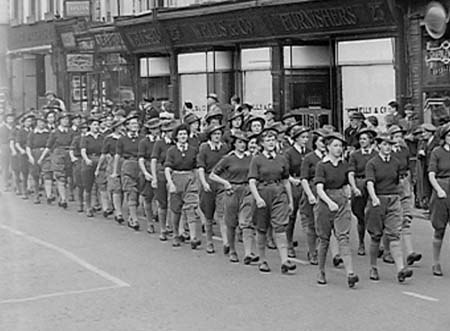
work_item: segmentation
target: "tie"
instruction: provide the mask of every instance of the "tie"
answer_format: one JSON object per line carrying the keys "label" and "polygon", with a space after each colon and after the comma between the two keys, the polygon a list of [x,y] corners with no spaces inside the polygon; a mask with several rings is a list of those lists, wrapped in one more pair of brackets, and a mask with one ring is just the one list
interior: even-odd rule
{"label": "tie", "polygon": [[363,154],[365,155],[369,154],[369,150],[367,149],[363,149]]}

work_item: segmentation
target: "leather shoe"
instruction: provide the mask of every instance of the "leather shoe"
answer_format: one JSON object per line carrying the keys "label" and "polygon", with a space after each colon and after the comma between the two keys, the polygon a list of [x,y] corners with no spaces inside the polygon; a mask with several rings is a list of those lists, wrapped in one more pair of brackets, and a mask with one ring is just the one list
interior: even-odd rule
{"label": "leather shoe", "polygon": [[164,232],[160,234],[159,239],[159,240],[163,242],[167,241],[168,237],[167,239],[167,234]]}
{"label": "leather shoe", "polygon": [[340,264],[344,262],[343,261],[342,258],[338,255],[337,255],[333,257],[333,263],[334,267],[337,267],[335,268],[339,267]]}
{"label": "leather shoe", "polygon": [[230,253],[229,261],[232,263],[238,263],[239,261],[238,257],[236,252],[231,252],[233,253]]}
{"label": "leather shoe", "polygon": [[404,282],[406,278],[408,278],[412,277],[413,273],[413,271],[412,270],[405,267],[397,274],[397,278],[400,283],[402,283]]}
{"label": "leather shoe", "polygon": [[383,256],[383,262],[384,262],[388,264],[395,264],[395,262],[391,254],[389,253],[388,253]]}
{"label": "leather shoe", "polygon": [[260,263],[258,267],[259,271],[263,273],[269,273],[271,270],[267,262],[265,261],[261,263]]}
{"label": "leather shoe", "polygon": [[224,245],[223,248],[223,253],[224,255],[228,255],[230,252],[230,246],[228,245]]}
{"label": "leather shoe", "polygon": [[432,266],[432,271],[434,276],[442,277],[443,275],[442,269],[440,264],[437,264]]}
{"label": "leather shoe", "polygon": [[361,256],[365,256],[366,254],[365,250],[365,246],[364,245],[360,245],[357,252],[357,255]]}
{"label": "leather shoe", "polygon": [[369,279],[373,281],[379,281],[380,278],[379,277],[378,269],[374,267],[373,266],[370,270],[370,272]]}
{"label": "leather shoe", "polygon": [[124,219],[122,215],[118,215],[120,216],[115,216],[115,220],[118,224],[122,224],[124,221]]}
{"label": "leather shoe", "polygon": [[289,272],[290,271],[294,271],[296,269],[296,265],[290,261],[288,259],[288,261],[282,264],[281,266],[281,270],[282,274],[285,274]]}
{"label": "leather shoe", "polygon": [[192,239],[191,242],[191,249],[195,250],[197,247],[201,245],[201,241],[199,240]]}
{"label": "leather shoe", "polygon": [[270,249],[274,250],[278,248],[277,247],[273,239],[269,239],[267,242],[267,248]]}
{"label": "leather shoe", "polygon": [[215,252],[214,245],[212,243],[208,243],[206,248],[206,252],[209,254],[214,254]]}
{"label": "leather shoe", "polygon": [[347,276],[347,280],[349,288],[354,288],[357,282],[358,283],[359,281],[359,276],[353,273]]}
{"label": "leather shoe", "polygon": [[327,283],[326,276],[324,271],[320,271],[317,277],[317,283],[320,285],[326,285]]}
{"label": "leather shoe", "polygon": [[308,260],[311,265],[318,265],[318,262],[317,253],[312,254],[308,252],[307,255]]}
{"label": "leather shoe", "polygon": [[92,209],[89,209],[86,214],[87,217],[90,218],[94,217],[94,214]]}
{"label": "leather shoe", "polygon": [[382,247],[380,247],[378,251],[377,257],[380,258],[382,258],[384,254],[384,248]]}
{"label": "leather shoe", "polygon": [[407,265],[410,266],[414,264],[416,262],[420,261],[422,257],[422,254],[416,253],[414,252],[410,254],[407,257],[406,262],[407,260]]}
{"label": "leather shoe", "polygon": [[181,242],[179,237],[177,236],[175,237],[174,238],[172,243],[172,247],[179,247],[181,246]]}

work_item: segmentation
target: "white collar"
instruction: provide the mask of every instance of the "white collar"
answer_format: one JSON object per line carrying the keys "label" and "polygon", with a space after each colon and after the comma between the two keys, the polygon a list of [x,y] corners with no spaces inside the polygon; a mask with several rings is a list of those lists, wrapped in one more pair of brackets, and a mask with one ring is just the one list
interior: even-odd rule
{"label": "white collar", "polygon": [[220,142],[217,144],[214,143],[210,140],[207,141],[207,142],[210,147],[212,151],[217,151],[215,150],[219,151],[222,147],[222,142]]}
{"label": "white collar", "polygon": [[154,142],[160,139],[159,138],[158,136],[153,136],[155,135],[148,134],[147,136],[150,142]]}
{"label": "white collar", "polygon": [[444,150],[448,152],[450,152],[450,146],[448,144],[444,144],[443,147]]}
{"label": "white collar", "polygon": [[186,152],[189,146],[190,145],[186,142],[187,143],[178,143],[177,141],[176,145],[179,151],[183,153]]}
{"label": "white collar", "polygon": [[384,156],[380,153],[379,152],[379,156],[383,162],[389,162],[391,158],[391,155]]}
{"label": "white collar", "polygon": [[322,162],[325,163],[329,162],[333,165],[336,166],[341,162],[343,161],[342,157],[340,157],[335,161],[337,162],[333,162],[333,160],[331,160],[331,158],[327,155],[323,158]]}
{"label": "white collar", "polygon": [[60,126],[58,126],[58,130],[63,133],[67,133],[69,129],[69,128],[64,127]]}
{"label": "white collar", "polygon": [[270,153],[265,150],[264,149],[262,153],[266,158],[271,159],[271,158],[274,159],[277,155],[278,154],[274,151],[270,152]]}
{"label": "white collar", "polygon": [[[362,148],[362,147],[360,148],[362,156],[363,155],[370,155],[373,151],[373,146],[368,147],[370,148]],[[366,153],[363,151],[367,151]]]}
{"label": "white collar", "polygon": [[98,139],[98,138],[100,135],[100,133],[95,134],[90,131],[86,133],[86,137],[88,136],[92,136],[93,138]]}
{"label": "white collar", "polygon": [[41,130],[40,130],[37,128],[35,128],[34,131],[34,133],[40,134],[41,133],[46,133],[50,131],[46,128],[45,128]]}
{"label": "white collar", "polygon": [[163,137],[166,144],[168,145],[172,143],[172,139],[167,135],[163,135],[165,136]]}
{"label": "white collar", "polygon": [[303,155],[306,151],[306,147],[303,147],[299,145],[296,143],[294,143],[293,148],[294,146],[294,150],[295,148],[299,154]]}
{"label": "white collar", "polygon": [[130,133],[132,132],[127,132],[127,136],[131,139],[136,138],[138,138],[139,134],[136,132],[132,134]]}
{"label": "white collar", "polygon": [[243,151],[245,152],[241,155],[238,155],[236,151],[237,150],[234,150],[230,152],[230,155],[235,155],[238,159],[242,159],[251,155],[252,154],[248,151]]}
{"label": "white collar", "polygon": [[319,151],[317,148],[314,152],[319,159],[323,159],[324,158],[324,154],[320,151]]}

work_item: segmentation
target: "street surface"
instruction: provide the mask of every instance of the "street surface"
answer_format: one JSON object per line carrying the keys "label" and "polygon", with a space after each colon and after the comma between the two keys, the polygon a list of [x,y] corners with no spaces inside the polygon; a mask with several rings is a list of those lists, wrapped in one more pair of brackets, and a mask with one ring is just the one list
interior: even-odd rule
{"label": "street surface", "polygon": [[[444,278],[439,279],[431,275],[431,245],[432,231],[429,222],[421,216],[413,224],[416,249],[424,254],[424,259],[414,269],[414,278],[403,285],[397,283],[394,267],[380,262],[380,283],[374,283],[368,280],[368,257],[354,256],[355,271],[359,274],[361,281],[354,290],[348,289],[344,272],[331,266],[331,258],[328,264],[327,275],[329,284],[323,288],[316,285],[317,267],[305,265],[305,239],[299,228],[296,235],[299,242],[297,272],[293,275],[281,275],[276,251],[269,251],[269,263],[272,268],[272,274],[261,275],[256,268],[230,264],[221,252],[221,246],[217,242],[215,255],[209,256],[203,249],[194,251],[187,244],[180,249],[172,249],[170,241],[161,244],[157,234],[151,236],[144,231],[137,233],[101,216],[89,219],[77,212],[73,203],[66,212],[54,206],[41,205],[36,206],[30,201],[24,201],[9,193],[0,195],[0,331],[28,330],[37,331],[93,330],[97,331],[182,330],[349,330],[450,330],[450,265],[448,236],[443,251]],[[239,258],[243,259],[242,246],[239,243]],[[356,238],[356,231],[352,232],[352,240]]]}

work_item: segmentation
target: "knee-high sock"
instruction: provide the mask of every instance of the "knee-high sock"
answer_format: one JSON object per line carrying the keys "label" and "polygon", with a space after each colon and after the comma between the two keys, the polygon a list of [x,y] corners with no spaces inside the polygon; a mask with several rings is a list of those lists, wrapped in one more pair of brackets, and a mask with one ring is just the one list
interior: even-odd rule
{"label": "knee-high sock", "polygon": [[414,252],[412,240],[412,235],[410,234],[402,234],[402,240],[404,244],[405,248],[406,255],[408,255]]}
{"label": "knee-high sock", "polygon": [[439,264],[440,262],[440,255],[443,242],[443,240],[435,238],[433,238],[433,264]]}
{"label": "knee-high sock", "polygon": [[153,224],[153,215],[152,204],[151,200],[144,199],[144,206],[146,218],[148,224]]}
{"label": "knee-high sock", "polygon": [[206,238],[207,243],[212,243],[213,241],[213,224],[214,220],[208,220],[207,218],[205,226]]}
{"label": "knee-high sock", "polygon": [[266,244],[266,234],[262,233],[258,231],[256,236],[257,240],[256,238],[257,243],[258,251],[260,258],[261,262],[267,261],[266,260],[265,248]]}
{"label": "knee-high sock", "polygon": [[100,197],[102,205],[102,210],[104,211],[108,211],[109,207],[109,200],[107,191],[100,191]]}
{"label": "knee-high sock", "polygon": [[227,234],[227,228],[224,217],[221,217],[221,219],[219,219],[219,223],[222,239],[223,245],[225,246],[229,245],[229,242]]}
{"label": "knee-high sock", "polygon": [[119,193],[113,193],[113,204],[115,211],[115,215],[117,216],[121,216],[122,214],[122,195]]}
{"label": "knee-high sock", "polygon": [[243,240],[245,256],[250,256],[253,251],[255,245],[255,241],[254,230],[249,228],[245,228],[244,230],[243,228]]}
{"label": "knee-high sock", "polygon": [[370,249],[369,253],[370,257],[370,264],[372,267],[376,267],[377,266],[377,262],[380,245],[380,241],[376,241],[372,239],[371,240],[370,245]]}
{"label": "knee-high sock", "polygon": [[319,270],[324,271],[325,271],[325,266],[328,249],[330,244],[329,240],[324,240],[326,239],[319,238],[318,254]]}
{"label": "knee-high sock", "polygon": [[235,237],[236,229],[237,228],[228,226],[227,229],[227,241],[230,247],[230,252],[234,252],[236,251],[235,246]]}
{"label": "knee-high sock", "polygon": [[397,270],[398,271],[399,271],[404,268],[403,254],[400,240],[390,241],[390,246],[391,254],[395,262],[395,263]]}
{"label": "knee-high sock", "polygon": [[52,195],[52,187],[53,181],[50,179],[45,179],[44,182],[44,187],[47,199],[48,197],[49,199]]}
{"label": "knee-high sock", "polygon": [[61,200],[62,202],[66,202],[67,200],[66,194],[66,190],[65,183],[61,181],[57,181],[58,192]]}
{"label": "knee-high sock", "polygon": [[287,237],[286,232],[283,232],[279,233],[275,233],[274,237],[279,253],[282,264],[283,263],[287,262],[288,258],[287,247],[288,249]]}
{"label": "knee-high sock", "polygon": [[86,205],[86,210],[88,211],[92,209],[92,194],[91,192],[85,191],[84,194],[84,198]]}
{"label": "knee-high sock", "polygon": [[164,209],[158,208],[158,216],[160,228],[160,232],[162,233],[167,231],[167,209]]}

